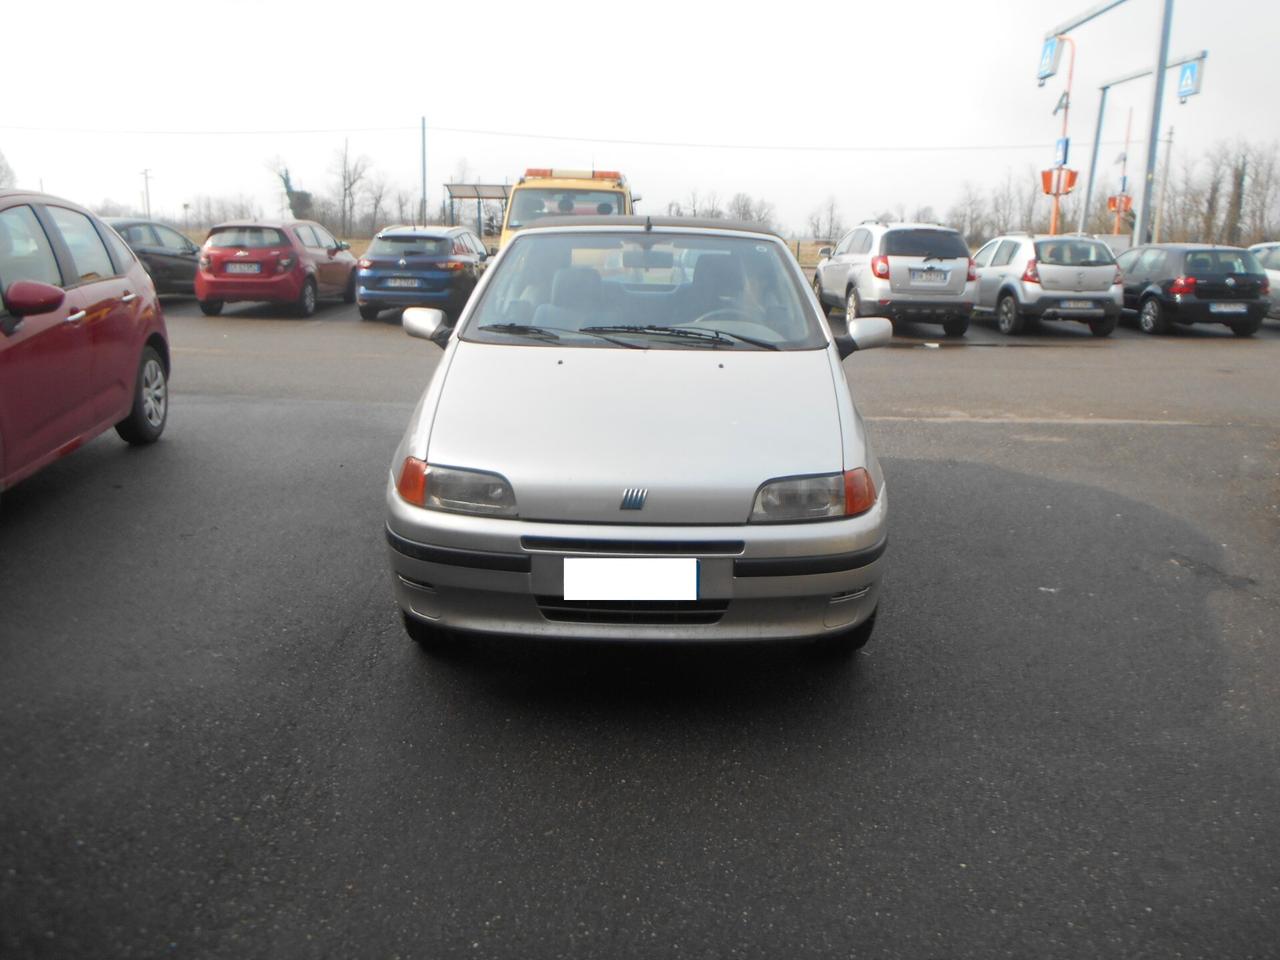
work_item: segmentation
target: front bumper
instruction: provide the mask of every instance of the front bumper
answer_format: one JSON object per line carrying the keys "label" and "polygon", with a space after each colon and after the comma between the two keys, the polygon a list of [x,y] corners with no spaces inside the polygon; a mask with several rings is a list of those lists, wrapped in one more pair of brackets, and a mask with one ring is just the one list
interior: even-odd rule
{"label": "front bumper", "polygon": [[[389,483],[387,535],[396,601],[407,614],[459,630],[538,637],[654,641],[777,640],[815,637],[856,626],[870,616],[877,603],[886,539],[887,498],[883,489],[875,508],[860,517],[817,523],[773,525],[669,526],[568,524],[472,517],[420,509],[404,503]],[[579,603],[563,601],[563,559],[570,556],[693,556],[699,560],[699,600],[682,603]]]}

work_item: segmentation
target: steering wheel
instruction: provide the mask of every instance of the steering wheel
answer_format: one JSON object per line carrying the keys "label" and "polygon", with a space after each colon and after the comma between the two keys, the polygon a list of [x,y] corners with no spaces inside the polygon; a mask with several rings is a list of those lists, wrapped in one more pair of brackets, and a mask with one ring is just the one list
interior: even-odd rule
{"label": "steering wheel", "polygon": [[724,307],[711,310],[695,318],[684,325],[699,324],[712,318],[724,315],[739,318],[748,323],[758,323],[757,318],[742,309],[734,307]]}

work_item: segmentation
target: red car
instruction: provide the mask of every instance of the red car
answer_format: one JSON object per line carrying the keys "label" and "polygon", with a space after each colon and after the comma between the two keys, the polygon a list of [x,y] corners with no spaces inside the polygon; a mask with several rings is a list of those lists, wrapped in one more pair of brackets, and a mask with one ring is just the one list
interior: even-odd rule
{"label": "red car", "polygon": [[349,304],[355,301],[355,259],[349,252],[349,244],[335,240],[322,225],[308,221],[231,223],[214,226],[202,247],[195,279],[195,291],[202,311],[211,317],[220,313],[226,301],[265,301],[291,304],[299,317],[313,315],[318,297],[340,297]]}
{"label": "red car", "polygon": [[109,227],[80,206],[51,196],[10,190],[0,192],[0,488],[9,487],[111,427],[130,444],[147,444],[159,439],[167,419],[170,354],[163,314],[152,281],[124,241]]}

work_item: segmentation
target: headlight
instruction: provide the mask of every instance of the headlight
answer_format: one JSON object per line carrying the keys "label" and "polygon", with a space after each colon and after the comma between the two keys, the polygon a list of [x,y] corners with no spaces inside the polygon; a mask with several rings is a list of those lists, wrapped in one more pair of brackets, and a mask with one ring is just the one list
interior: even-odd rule
{"label": "headlight", "polygon": [[791,522],[856,516],[866,512],[876,503],[876,493],[874,483],[864,468],[856,468],[843,473],[771,480],[762,485],[757,493],[750,518],[751,522]]}
{"label": "headlight", "polygon": [[404,461],[397,483],[397,489],[403,499],[412,504],[430,509],[459,513],[506,517],[518,517],[514,494],[508,480],[494,473],[431,465],[411,456]]}

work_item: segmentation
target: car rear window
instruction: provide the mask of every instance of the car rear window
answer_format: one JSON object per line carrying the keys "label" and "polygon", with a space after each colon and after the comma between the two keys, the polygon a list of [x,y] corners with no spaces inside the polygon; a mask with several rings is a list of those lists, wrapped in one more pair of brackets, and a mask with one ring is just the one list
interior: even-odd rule
{"label": "car rear window", "polygon": [[259,249],[290,245],[282,231],[272,228],[243,226],[219,228],[212,231],[207,241],[210,246],[221,248],[238,248]]}
{"label": "car rear window", "polygon": [[1229,249],[1207,250],[1188,251],[1185,258],[1184,269],[1189,274],[1223,274],[1264,273],[1263,269],[1254,254],[1247,250]]}
{"label": "car rear window", "polygon": [[1036,259],[1040,264],[1054,266],[1101,266],[1113,264],[1115,260],[1110,248],[1098,241],[1075,239],[1067,240],[1049,240],[1036,242]]}
{"label": "car rear window", "polygon": [[367,251],[366,256],[387,255],[419,255],[436,256],[449,255],[452,250],[452,241],[448,238],[409,236],[394,236],[392,237],[378,237],[373,240]]}
{"label": "car rear window", "polygon": [[882,239],[882,253],[887,256],[929,257],[947,259],[969,257],[969,250],[958,233],[949,230],[935,229],[901,229],[888,231]]}

